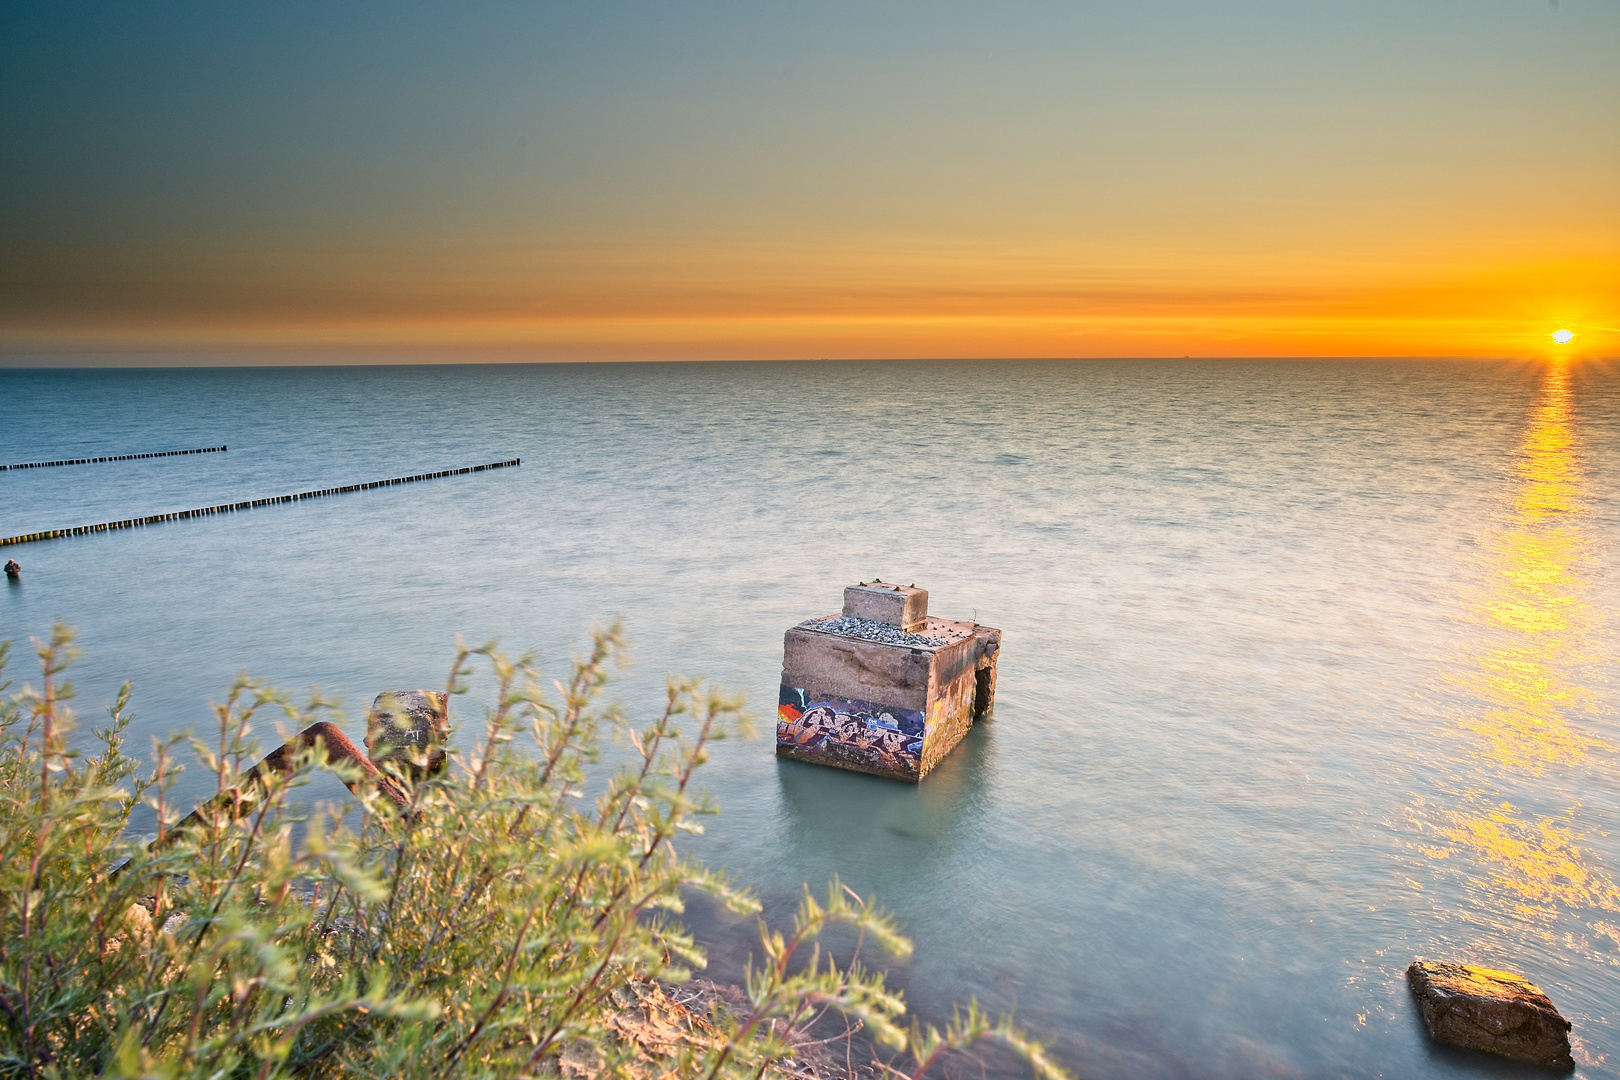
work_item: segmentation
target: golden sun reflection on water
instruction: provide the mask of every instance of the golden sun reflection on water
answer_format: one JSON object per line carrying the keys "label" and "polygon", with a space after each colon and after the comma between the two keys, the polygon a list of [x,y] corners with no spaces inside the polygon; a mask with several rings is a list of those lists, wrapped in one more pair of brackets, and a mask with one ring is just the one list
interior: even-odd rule
{"label": "golden sun reflection on water", "polygon": [[[1584,526],[1585,508],[1567,368],[1557,365],[1549,368],[1516,460],[1517,490],[1489,554],[1489,586],[1472,613],[1491,641],[1462,686],[1477,703],[1459,722],[1470,737],[1465,759],[1472,773],[1456,796],[1459,804],[1444,812],[1438,832],[1447,843],[1425,849],[1432,858],[1457,858],[1484,910],[1460,912],[1464,919],[1553,921],[1566,910],[1620,911],[1620,892],[1612,876],[1583,849],[1579,804],[1538,812],[1514,804],[1515,788],[1523,801],[1537,801],[1538,781],[1551,770],[1565,772],[1590,767],[1613,747],[1579,724],[1594,708],[1578,674],[1582,666],[1597,661],[1597,616],[1586,599],[1580,576],[1591,545]],[[1599,936],[1611,936],[1612,925],[1599,921],[1589,926]],[[1567,790],[1567,782],[1546,786]]]}

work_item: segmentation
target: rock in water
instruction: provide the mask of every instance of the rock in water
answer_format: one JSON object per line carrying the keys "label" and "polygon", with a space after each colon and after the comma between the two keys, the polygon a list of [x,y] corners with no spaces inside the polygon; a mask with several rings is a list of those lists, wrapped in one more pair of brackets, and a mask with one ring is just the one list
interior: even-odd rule
{"label": "rock in water", "polygon": [[1545,995],[1525,978],[1509,973],[1476,966],[1414,961],[1406,975],[1432,1037],[1441,1042],[1484,1051],[1546,1067],[1573,1071],[1574,1067],[1569,1040],[1570,1022],[1563,1018]]}
{"label": "rock in water", "polygon": [[441,769],[446,759],[443,747],[448,739],[447,696],[443,691],[385,691],[377,696],[371,709],[365,742],[370,759],[380,767],[391,760],[405,773],[418,780]]}

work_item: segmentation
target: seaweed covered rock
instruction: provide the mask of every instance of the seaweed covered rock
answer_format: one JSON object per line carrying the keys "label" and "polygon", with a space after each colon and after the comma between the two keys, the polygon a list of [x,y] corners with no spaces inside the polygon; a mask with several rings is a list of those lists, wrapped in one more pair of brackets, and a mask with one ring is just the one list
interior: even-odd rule
{"label": "seaweed covered rock", "polygon": [[1562,1017],[1547,996],[1525,978],[1509,973],[1476,966],[1416,961],[1407,970],[1408,981],[1432,1037],[1441,1042],[1488,1052],[1521,1061],[1566,1071],[1574,1068],[1569,1039],[1570,1023]]}

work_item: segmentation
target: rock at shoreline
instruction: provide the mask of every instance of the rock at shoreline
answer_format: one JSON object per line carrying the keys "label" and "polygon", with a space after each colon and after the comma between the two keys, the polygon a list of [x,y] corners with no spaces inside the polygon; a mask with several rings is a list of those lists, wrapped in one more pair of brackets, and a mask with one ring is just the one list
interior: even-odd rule
{"label": "rock at shoreline", "polygon": [[377,695],[370,713],[365,742],[371,761],[380,766],[391,761],[404,773],[417,780],[438,772],[446,761],[444,746],[448,739],[447,697],[444,691],[386,691]]}
{"label": "rock at shoreline", "polygon": [[1413,962],[1406,974],[1431,1036],[1443,1043],[1485,1051],[1528,1063],[1568,1071],[1575,1069],[1569,1039],[1570,1024],[1537,987],[1518,975],[1481,967],[1433,962]]}

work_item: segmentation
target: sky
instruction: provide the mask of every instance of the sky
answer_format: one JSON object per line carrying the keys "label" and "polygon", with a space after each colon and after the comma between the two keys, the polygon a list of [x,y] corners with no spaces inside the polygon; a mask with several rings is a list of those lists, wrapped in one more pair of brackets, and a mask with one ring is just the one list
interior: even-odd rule
{"label": "sky", "polygon": [[1167,0],[963,3],[874,0],[539,3],[289,2],[0,3],[0,364],[55,358],[247,357],[257,362],[374,358],[562,360],[869,357],[1537,355],[1567,326],[1573,353],[1620,356],[1620,3],[1615,0]]}

